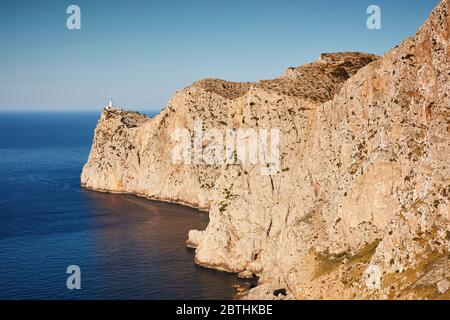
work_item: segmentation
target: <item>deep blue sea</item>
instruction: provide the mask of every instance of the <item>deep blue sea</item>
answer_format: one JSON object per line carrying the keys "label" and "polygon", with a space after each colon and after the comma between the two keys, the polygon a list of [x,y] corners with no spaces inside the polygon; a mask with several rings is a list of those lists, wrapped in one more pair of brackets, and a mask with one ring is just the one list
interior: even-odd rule
{"label": "deep blue sea", "polygon": [[[155,202],[129,195],[115,195],[88,191],[80,188],[80,174],[89,152],[94,130],[99,114],[95,113],[0,113],[0,299],[233,299],[237,278],[233,275],[202,268],[194,264],[192,250],[185,247],[188,230],[194,228],[202,229],[209,223],[207,214],[177,205]],[[81,290],[69,290],[66,285],[67,278],[66,269],[69,265],[78,265],[81,271]]]}

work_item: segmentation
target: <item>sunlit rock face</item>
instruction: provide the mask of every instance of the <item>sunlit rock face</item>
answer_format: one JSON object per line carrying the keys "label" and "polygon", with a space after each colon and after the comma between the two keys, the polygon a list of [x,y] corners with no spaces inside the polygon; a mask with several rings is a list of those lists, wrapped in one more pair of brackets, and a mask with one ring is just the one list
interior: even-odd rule
{"label": "sunlit rock face", "polygon": [[[189,232],[188,246],[196,247],[196,262],[204,266],[258,277],[258,286],[248,293],[247,298],[280,298],[273,293],[285,288],[287,298],[377,298],[448,298],[450,233],[449,200],[449,179],[450,33],[449,0],[443,0],[414,37],[408,39],[382,57],[359,53],[323,54],[318,61],[298,68],[289,68],[280,78],[253,83],[236,83],[213,79],[202,80],[176,93],[165,109],[153,119],[137,113],[105,108],[97,127],[89,159],[82,172],[81,181],[84,187],[101,191],[133,193],[155,199],[186,204],[209,211],[210,222],[206,230]],[[226,136],[226,129],[280,129],[279,168],[270,175],[261,174],[261,165],[241,163],[194,164],[174,163],[172,156],[175,145],[173,134],[178,128],[186,128],[193,132],[200,121],[203,130],[217,129]],[[203,149],[218,141],[204,139],[200,142]]]}

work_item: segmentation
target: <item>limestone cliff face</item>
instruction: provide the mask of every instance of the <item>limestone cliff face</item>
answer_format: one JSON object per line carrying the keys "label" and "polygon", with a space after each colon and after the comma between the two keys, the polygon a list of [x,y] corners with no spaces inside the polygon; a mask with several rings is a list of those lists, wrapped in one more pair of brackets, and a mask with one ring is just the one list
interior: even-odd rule
{"label": "limestone cliff face", "polygon": [[[450,262],[449,170],[450,42],[450,0],[443,0],[415,36],[408,39],[382,57],[358,53],[325,54],[315,63],[287,70],[281,78],[253,83],[234,83],[212,79],[202,80],[177,93],[160,114],[152,119],[140,114],[116,109],[105,109],[97,126],[89,159],[82,172],[81,180],[83,187],[103,191],[132,193],[155,199],[183,203],[209,211],[210,222],[205,231],[190,231],[188,245],[196,247],[196,261],[201,265],[259,278],[257,287],[249,291],[247,298],[274,298],[274,290],[284,288],[290,298],[449,298]],[[174,146],[172,135],[177,128],[193,129],[198,120],[207,129],[266,128],[280,128],[280,168],[273,175],[261,175],[260,166],[237,163],[218,165],[172,163],[171,156]]]}

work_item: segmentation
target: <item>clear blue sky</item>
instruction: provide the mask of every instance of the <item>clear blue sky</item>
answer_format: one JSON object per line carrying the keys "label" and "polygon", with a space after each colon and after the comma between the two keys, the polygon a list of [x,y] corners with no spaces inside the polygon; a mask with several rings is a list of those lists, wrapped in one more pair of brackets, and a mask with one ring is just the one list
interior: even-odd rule
{"label": "clear blue sky", "polygon": [[[106,104],[110,96],[122,107],[141,110],[160,110],[176,91],[201,78],[214,77],[237,81],[252,81],[276,77],[288,67],[300,65],[315,60],[321,52],[360,51],[382,54],[409,36],[413,35],[439,1],[435,0],[270,0],[178,0],[151,1],[137,0],[68,0],[30,1],[0,1],[0,110],[42,109],[61,110],[97,110]],[[369,4],[378,4],[382,11],[382,30],[369,31],[366,26],[366,10]],[[81,30],[67,30],[66,25],[66,7],[75,3],[81,7]]]}

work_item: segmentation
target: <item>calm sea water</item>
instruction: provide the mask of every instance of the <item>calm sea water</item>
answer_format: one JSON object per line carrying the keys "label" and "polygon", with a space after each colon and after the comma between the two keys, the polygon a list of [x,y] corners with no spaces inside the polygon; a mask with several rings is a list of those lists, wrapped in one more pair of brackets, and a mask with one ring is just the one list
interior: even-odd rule
{"label": "calm sea water", "polygon": [[[231,299],[234,295],[236,276],[199,267],[193,263],[193,251],[185,247],[188,229],[204,228],[209,220],[206,214],[180,206],[150,201],[133,196],[105,194],[80,189],[80,174],[89,152],[94,130],[99,114],[89,113],[25,113],[19,114],[0,112],[0,299]],[[70,265],[78,265],[81,269],[81,290],[68,290],[66,286],[66,268]]]}

